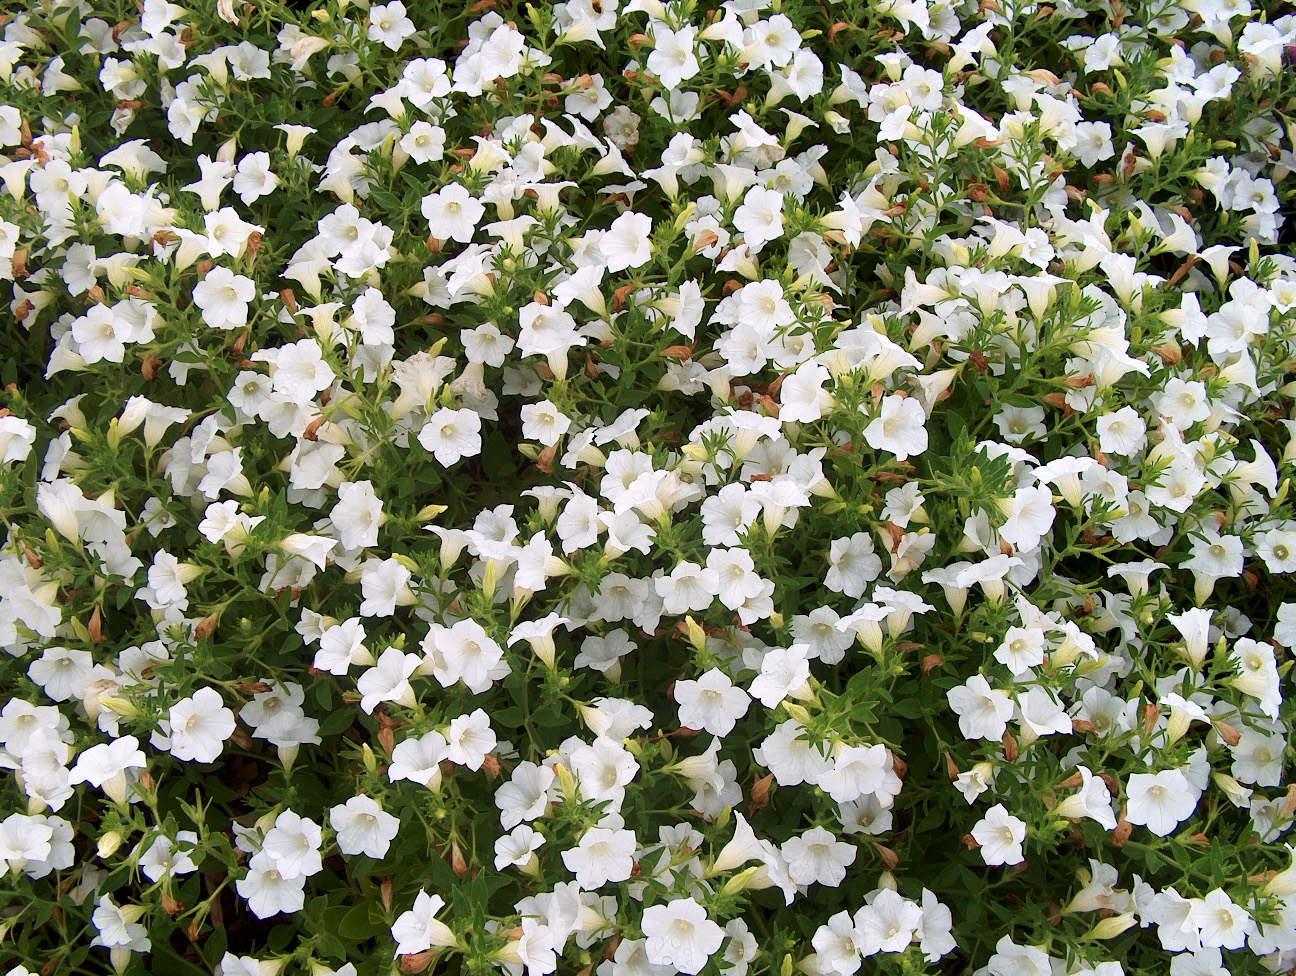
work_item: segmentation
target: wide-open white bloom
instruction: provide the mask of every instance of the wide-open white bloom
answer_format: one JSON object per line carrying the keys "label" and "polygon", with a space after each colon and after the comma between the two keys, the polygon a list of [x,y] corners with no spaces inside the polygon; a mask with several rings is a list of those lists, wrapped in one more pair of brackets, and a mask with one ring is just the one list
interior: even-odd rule
{"label": "wide-open white bloom", "polygon": [[1002,804],[996,804],[987,811],[985,816],[972,828],[971,835],[980,846],[981,855],[987,865],[1016,864],[1024,860],[1022,845],[1026,835],[1026,823],[1011,815]]}
{"label": "wide-open white bloom", "polygon": [[443,240],[448,239],[464,243],[471,242],[477,225],[485,214],[485,206],[478,200],[472,197],[462,184],[452,183],[435,192],[424,197],[421,204],[421,213],[428,220],[430,235]]}
{"label": "wide-open white bloom", "polygon": [[882,889],[873,896],[871,902],[857,911],[854,918],[862,953],[866,956],[879,952],[897,953],[905,950],[913,940],[923,920],[924,912],[920,906],[889,889]]}
{"label": "wide-open white bloom", "polygon": [[1173,769],[1151,774],[1138,773],[1130,775],[1126,784],[1127,802],[1125,817],[1132,824],[1145,825],[1157,836],[1166,836],[1195,812],[1199,796],[1181,770]]}
{"label": "wide-open white bloom", "polygon": [[284,876],[267,853],[263,851],[255,854],[248,860],[248,872],[246,877],[237,881],[235,887],[240,896],[247,900],[249,909],[259,918],[267,918],[280,913],[292,913],[300,911],[304,905],[306,876],[302,875],[290,879]]}
{"label": "wide-open white bloom", "polygon": [[683,899],[675,899],[664,905],[654,905],[645,910],[641,926],[646,939],[646,955],[649,962],[659,966],[671,966],[680,972],[692,975],[699,972],[710,957],[718,951],[724,940],[724,929],[709,918],[705,908],[691,897]]}
{"label": "wide-open white bloom", "polygon": [[40,862],[50,857],[53,829],[40,818],[15,813],[0,822],[0,859],[7,867],[21,870],[28,861]]}
{"label": "wide-open white bloom", "polygon": [[694,49],[698,29],[688,25],[675,32],[660,22],[653,31],[654,48],[647,59],[647,67],[667,89],[673,89],[699,72],[700,65]]}
{"label": "wide-open white bloom", "polygon": [[415,33],[416,28],[413,22],[406,15],[406,6],[399,0],[392,0],[388,3],[375,5],[369,8],[369,26],[367,34],[369,40],[380,43],[392,51],[398,50],[405,39]]}
{"label": "wide-open white bloom", "polygon": [[652,218],[646,215],[631,210],[619,215],[599,241],[599,248],[603,255],[608,271],[615,272],[641,267],[651,258],[651,246]]}
{"label": "wide-open white bloom", "polygon": [[437,410],[419,432],[418,442],[444,466],[452,465],[466,457],[474,457],[482,451],[481,416],[470,409],[454,409],[446,407]]}
{"label": "wide-open white bloom", "polygon": [[1056,514],[1050,490],[1042,485],[1017,488],[1010,502],[1010,513],[1008,519],[999,529],[1000,538],[1011,544],[1019,550],[1029,551],[1035,549],[1052,526]]}
{"label": "wide-open white bloom", "polygon": [[816,952],[819,965],[822,971],[840,976],[854,976],[861,966],[861,934],[850,912],[841,911],[830,917],[826,923],[819,926],[812,938],[811,943]]}
{"label": "wide-open white bloom", "polygon": [[926,416],[921,405],[916,398],[891,395],[883,398],[880,415],[870,422],[863,432],[864,439],[874,450],[893,452],[899,461],[925,452],[928,445],[928,434],[925,426]]}
{"label": "wide-open white bloom", "polygon": [[214,762],[223,750],[224,741],[235,731],[235,720],[233,712],[224,706],[219,693],[214,688],[202,688],[193,695],[178,702],[169,710],[170,736],[169,752],[178,759],[202,762]]}
{"label": "wide-open white bloom", "polygon": [[784,236],[783,212],[784,196],[781,192],[760,186],[752,186],[747,191],[733,218],[733,225],[743,236],[745,242],[755,248]]}
{"label": "wide-open white bloom", "polygon": [[345,803],[332,807],[330,811],[330,823],[336,833],[337,846],[344,854],[353,855],[361,854],[376,859],[382,858],[399,831],[400,823],[398,818],[384,811],[372,797],[361,795],[352,798]]}
{"label": "wide-open white bloom", "polygon": [[485,711],[476,708],[472,713],[460,715],[452,719],[445,735],[448,745],[448,759],[471,770],[480,769],[485,760],[486,755],[496,748],[498,741]]}
{"label": "wide-open white bloom", "polygon": [[319,825],[288,810],[280,813],[262,843],[262,850],[271,860],[281,876],[287,880],[310,876],[322,870],[322,857],[320,853],[322,833]]}
{"label": "wide-open white bloom", "polygon": [[829,887],[837,887],[845,878],[847,869],[855,860],[859,850],[855,845],[837,840],[833,833],[822,827],[815,827],[796,837],[791,838],[782,845],[781,853],[788,863],[790,876],[793,882],[800,885],[822,884]]}
{"label": "wide-open white bloom", "polygon": [[576,847],[563,852],[562,859],[567,868],[575,874],[577,883],[583,891],[594,891],[609,882],[626,881],[631,875],[634,863],[634,854],[638,844],[633,830],[592,827],[584,833]]}
{"label": "wide-open white bloom", "polygon": [[825,578],[825,587],[853,598],[861,597],[867,584],[877,578],[881,570],[881,559],[876,554],[874,543],[870,535],[864,532],[858,532],[849,537],[833,540],[830,546],[829,569]]}
{"label": "wide-open white bloom", "polygon": [[718,737],[726,736],[747,711],[750,704],[750,698],[747,692],[735,686],[728,676],[713,667],[696,680],[678,680],[674,686],[674,696],[679,705],[679,720],[682,727],[704,730]]}
{"label": "wide-open white bloom", "polygon": [[390,701],[413,708],[416,698],[408,680],[422,662],[417,655],[406,654],[394,647],[388,647],[378,659],[376,664],[364,672],[357,681],[356,690],[362,695],[361,706],[366,713],[372,713],[379,703]]}
{"label": "wide-open white bloom", "polygon": [[1001,739],[1014,712],[1013,699],[1005,692],[993,689],[985,677],[978,674],[971,677],[964,683],[949,690],[947,696],[951,707],[959,717],[960,730],[968,740],[981,739],[996,740]]}

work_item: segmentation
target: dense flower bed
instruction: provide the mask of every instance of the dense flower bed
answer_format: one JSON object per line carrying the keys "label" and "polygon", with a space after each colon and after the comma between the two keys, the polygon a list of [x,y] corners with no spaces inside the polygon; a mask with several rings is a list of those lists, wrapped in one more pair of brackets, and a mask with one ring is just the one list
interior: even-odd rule
{"label": "dense flower bed", "polygon": [[605,0],[279,4],[36,0],[8,8],[0,44],[0,271],[7,293],[0,400],[0,768],[0,970],[13,974],[562,973],[605,976],[979,973],[988,976],[1287,973],[1296,963],[1291,648],[1296,642],[1296,518],[1288,491],[1296,452],[1296,260],[1281,243],[1296,165],[1296,13],[1251,0],[840,0]]}

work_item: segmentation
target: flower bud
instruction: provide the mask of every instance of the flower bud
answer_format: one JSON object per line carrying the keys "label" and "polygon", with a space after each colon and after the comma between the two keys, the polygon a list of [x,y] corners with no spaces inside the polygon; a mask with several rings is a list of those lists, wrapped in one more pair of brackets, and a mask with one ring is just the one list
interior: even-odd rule
{"label": "flower bud", "polygon": [[100,836],[97,846],[98,855],[102,860],[111,857],[121,846],[124,841],[123,835],[118,830],[111,830]]}
{"label": "flower bud", "polygon": [[765,865],[754,865],[743,870],[726,881],[721,890],[722,896],[730,896],[738,894],[750,886],[756,874],[763,869]]}
{"label": "flower bud", "polygon": [[1293,855],[1293,864],[1283,871],[1279,872],[1267,882],[1262,890],[1265,895],[1274,896],[1285,900],[1289,900],[1296,896],[1296,848],[1288,846],[1287,851]]}
{"label": "flower bud", "polygon": [[1219,773],[1213,773],[1212,778],[1215,783],[1235,806],[1244,809],[1248,809],[1253,791],[1243,786],[1234,777]]}
{"label": "flower bud", "polygon": [[1103,919],[1096,924],[1087,937],[1096,940],[1105,940],[1113,938],[1123,933],[1136,923],[1136,918],[1134,912],[1130,912]]}

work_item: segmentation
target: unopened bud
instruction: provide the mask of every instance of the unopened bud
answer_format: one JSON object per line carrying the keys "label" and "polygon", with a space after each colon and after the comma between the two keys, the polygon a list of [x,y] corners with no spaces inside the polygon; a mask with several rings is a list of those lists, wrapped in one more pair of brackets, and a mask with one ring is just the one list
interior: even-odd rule
{"label": "unopened bud", "polygon": [[1136,923],[1135,913],[1130,912],[1105,918],[1098,922],[1090,932],[1088,938],[1099,940],[1105,940],[1113,938],[1123,933]]}
{"label": "unopened bud", "polygon": [[98,855],[102,860],[111,857],[121,846],[124,841],[123,835],[118,830],[111,830],[100,836],[97,846]]}

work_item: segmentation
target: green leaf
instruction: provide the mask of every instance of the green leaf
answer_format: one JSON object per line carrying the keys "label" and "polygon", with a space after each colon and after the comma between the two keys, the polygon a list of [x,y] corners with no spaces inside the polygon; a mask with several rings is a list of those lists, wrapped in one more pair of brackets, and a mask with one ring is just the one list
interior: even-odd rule
{"label": "green leaf", "polygon": [[369,903],[361,902],[345,912],[335,928],[339,936],[345,940],[359,942],[382,935],[389,930],[384,922],[376,922],[371,918]]}

